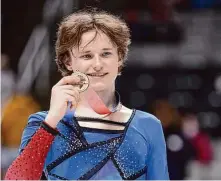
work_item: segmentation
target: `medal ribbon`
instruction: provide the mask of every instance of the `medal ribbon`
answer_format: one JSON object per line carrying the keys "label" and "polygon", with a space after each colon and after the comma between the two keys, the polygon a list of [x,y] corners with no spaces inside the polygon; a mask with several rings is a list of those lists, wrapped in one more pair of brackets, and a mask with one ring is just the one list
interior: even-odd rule
{"label": "medal ribbon", "polygon": [[110,109],[104,104],[102,100],[93,89],[89,87],[87,91],[85,96],[89,104],[93,110],[97,113],[102,115],[103,114],[108,114],[113,113],[119,110],[121,107],[122,106],[120,102],[120,97],[118,93],[116,91],[117,106],[111,109]]}

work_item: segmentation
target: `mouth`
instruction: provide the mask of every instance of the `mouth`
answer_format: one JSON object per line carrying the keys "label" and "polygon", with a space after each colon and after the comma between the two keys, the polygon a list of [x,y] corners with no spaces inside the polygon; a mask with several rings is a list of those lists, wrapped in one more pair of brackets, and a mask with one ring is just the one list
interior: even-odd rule
{"label": "mouth", "polygon": [[103,77],[109,73],[90,73],[92,74],[87,74],[88,76],[93,77]]}

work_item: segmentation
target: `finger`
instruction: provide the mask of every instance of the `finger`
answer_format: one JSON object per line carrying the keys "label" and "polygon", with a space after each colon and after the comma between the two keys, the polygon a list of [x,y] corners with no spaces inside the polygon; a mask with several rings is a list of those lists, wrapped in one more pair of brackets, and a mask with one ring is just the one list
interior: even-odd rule
{"label": "finger", "polygon": [[80,97],[80,93],[78,88],[71,85],[66,85],[68,86],[60,86],[60,91],[69,92],[70,92],[71,95],[73,95],[73,94],[77,96],[75,97]]}
{"label": "finger", "polygon": [[62,85],[61,87],[60,85],[60,90],[72,90],[76,92],[78,95],[81,91],[79,90],[81,90],[80,85]]}
{"label": "finger", "polygon": [[79,102],[80,100],[80,94],[78,90],[77,89],[73,89],[75,90],[71,90],[73,91],[76,98],[76,101]]}
{"label": "finger", "polygon": [[76,100],[78,102],[80,98],[78,91],[74,90],[63,90],[64,93],[68,95],[73,96]]}
{"label": "finger", "polygon": [[71,85],[61,85],[60,88],[62,90],[75,90],[76,89],[75,86]]}
{"label": "finger", "polygon": [[76,102],[76,101],[75,97],[67,94],[63,97],[65,97],[65,100],[67,103],[71,102],[72,103]]}
{"label": "finger", "polygon": [[80,78],[79,77],[71,76],[66,76],[64,77],[55,85],[59,86],[69,84],[76,84],[80,82]]}

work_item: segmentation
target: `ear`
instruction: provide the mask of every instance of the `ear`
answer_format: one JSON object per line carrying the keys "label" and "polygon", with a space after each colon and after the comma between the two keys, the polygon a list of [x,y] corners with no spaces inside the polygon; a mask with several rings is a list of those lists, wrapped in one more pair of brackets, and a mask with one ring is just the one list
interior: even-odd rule
{"label": "ear", "polygon": [[120,58],[118,62],[118,67],[121,67],[123,64],[123,62]]}
{"label": "ear", "polygon": [[122,75],[121,74],[121,70],[123,65],[123,61],[121,60],[119,60],[118,63],[118,76]]}
{"label": "ear", "polygon": [[66,67],[69,71],[73,71],[72,66],[70,65],[65,65]]}
{"label": "ear", "polygon": [[70,58],[71,57],[65,57],[65,60],[63,61],[66,68],[70,71],[74,70],[72,68],[72,62]]}

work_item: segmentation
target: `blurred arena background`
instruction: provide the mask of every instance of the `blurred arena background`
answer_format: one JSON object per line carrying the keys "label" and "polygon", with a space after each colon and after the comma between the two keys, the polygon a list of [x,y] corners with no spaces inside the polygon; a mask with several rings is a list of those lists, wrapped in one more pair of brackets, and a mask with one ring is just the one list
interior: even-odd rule
{"label": "blurred arena background", "polygon": [[162,121],[166,138],[169,170],[171,179],[181,180],[186,179],[221,179],[221,46],[221,0],[98,0],[40,0],[32,1],[26,0],[20,1],[2,0],[1,23],[2,36],[1,65],[1,163],[2,177],[10,164],[17,154],[21,136],[29,115],[35,112],[49,109],[50,89],[61,77],[56,68],[54,60],[54,48],[57,26],[61,18],[79,9],[94,7],[109,11],[122,17],[126,20],[132,31],[132,40],[127,65],[117,83],[117,88],[121,94],[122,102],[129,107],[151,112]]}

